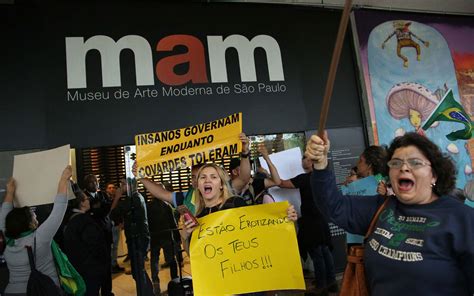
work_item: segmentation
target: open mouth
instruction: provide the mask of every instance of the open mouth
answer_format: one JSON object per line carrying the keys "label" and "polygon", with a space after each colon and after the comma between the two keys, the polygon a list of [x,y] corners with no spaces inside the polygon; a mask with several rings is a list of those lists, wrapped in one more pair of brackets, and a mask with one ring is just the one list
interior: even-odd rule
{"label": "open mouth", "polygon": [[212,186],[206,185],[204,187],[204,193],[208,193],[207,194],[212,192]]}
{"label": "open mouth", "polygon": [[407,179],[402,178],[398,180],[398,186],[399,190],[404,191],[408,191],[413,188],[414,184],[413,180]]}

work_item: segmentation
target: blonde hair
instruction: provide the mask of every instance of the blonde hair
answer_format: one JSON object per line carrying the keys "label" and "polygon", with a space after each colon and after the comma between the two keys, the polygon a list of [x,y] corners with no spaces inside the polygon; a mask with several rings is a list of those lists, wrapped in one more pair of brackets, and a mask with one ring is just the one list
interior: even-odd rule
{"label": "blonde hair", "polygon": [[[222,188],[221,194],[218,199],[221,199],[221,203],[219,207],[222,207],[225,203],[232,195],[232,190],[228,182],[229,178],[226,171],[221,167],[213,163],[209,163],[202,166],[199,170],[197,174],[197,179],[198,181],[202,171],[206,168],[214,168],[217,172],[220,179]],[[202,212],[205,206],[204,200],[198,188],[195,188],[195,197],[196,215],[198,215]]]}

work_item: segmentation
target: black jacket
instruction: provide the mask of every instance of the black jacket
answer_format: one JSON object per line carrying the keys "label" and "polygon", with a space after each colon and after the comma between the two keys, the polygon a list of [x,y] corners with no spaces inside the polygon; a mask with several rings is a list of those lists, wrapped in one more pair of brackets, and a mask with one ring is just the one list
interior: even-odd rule
{"label": "black jacket", "polygon": [[107,254],[106,242],[103,231],[101,228],[89,215],[80,213],[74,213],[65,227],[64,232],[64,251],[73,265],[81,275],[103,275],[106,271],[108,258]]}
{"label": "black jacket", "polygon": [[94,198],[89,192],[85,191],[85,194],[89,197],[91,209],[88,212],[95,221],[102,229],[104,231],[106,240],[108,243],[112,243],[112,221],[109,216],[112,202],[104,192],[97,191]]}
{"label": "black jacket", "polygon": [[[174,218],[172,209],[167,203],[155,198],[147,204],[147,212],[149,228],[151,240],[151,244],[154,245],[158,243],[163,240],[170,240],[172,231],[177,228]],[[179,231],[178,236],[179,238]]]}

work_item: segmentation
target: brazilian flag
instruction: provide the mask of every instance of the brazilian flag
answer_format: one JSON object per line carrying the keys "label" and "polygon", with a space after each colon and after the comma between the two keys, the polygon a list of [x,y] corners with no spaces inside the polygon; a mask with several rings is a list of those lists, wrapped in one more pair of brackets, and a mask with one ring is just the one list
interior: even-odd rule
{"label": "brazilian flag", "polygon": [[427,130],[435,121],[449,121],[461,123],[465,125],[465,128],[461,130],[455,131],[445,136],[451,141],[460,140],[468,140],[473,137],[473,132],[474,126],[469,117],[463,108],[461,104],[454,100],[453,94],[451,88],[445,95],[438,105],[425,122],[422,127],[423,130]]}

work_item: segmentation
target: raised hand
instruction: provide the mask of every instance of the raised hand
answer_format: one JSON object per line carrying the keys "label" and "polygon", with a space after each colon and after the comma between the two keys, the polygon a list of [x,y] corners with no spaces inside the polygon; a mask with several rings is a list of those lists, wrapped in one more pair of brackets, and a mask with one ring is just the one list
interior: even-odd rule
{"label": "raised hand", "polygon": [[287,209],[287,218],[292,221],[294,222],[297,221],[297,213],[293,205],[290,204],[288,208]]}
{"label": "raised hand", "polygon": [[242,145],[242,153],[244,154],[248,154],[250,152],[249,143],[249,138],[244,134],[246,133],[240,133],[239,136],[240,141],[241,139]]}
{"label": "raised hand", "polygon": [[377,193],[383,196],[386,196],[388,191],[387,188],[387,186],[384,181],[380,181],[378,184],[377,189]]}
{"label": "raised hand", "polygon": [[68,165],[63,171],[61,177],[62,180],[69,180],[71,178],[72,174],[72,169],[71,165]]}
{"label": "raised hand", "polygon": [[325,132],[323,138],[321,138],[315,134],[316,135],[312,135],[307,144],[305,155],[307,157],[313,162],[313,167],[317,170],[321,170],[326,168],[328,163],[327,156],[330,146],[330,142],[327,136],[327,132]]}
{"label": "raised hand", "polygon": [[132,173],[134,177],[137,177],[137,163],[135,160],[132,166]]}
{"label": "raised hand", "polygon": [[16,190],[16,183],[12,176],[8,181],[6,185],[6,191],[7,193],[14,194]]}
{"label": "raised hand", "polygon": [[258,152],[265,158],[268,157],[268,151],[264,143],[259,143],[257,147]]}
{"label": "raised hand", "polygon": [[4,202],[12,202],[15,194],[16,188],[16,183],[12,176],[8,181],[6,185],[6,193],[4,198]]}
{"label": "raised hand", "polygon": [[72,173],[72,169],[71,165],[67,165],[63,171],[59,181],[58,188],[58,194],[66,194],[67,192],[67,190],[70,177],[71,179]]}

